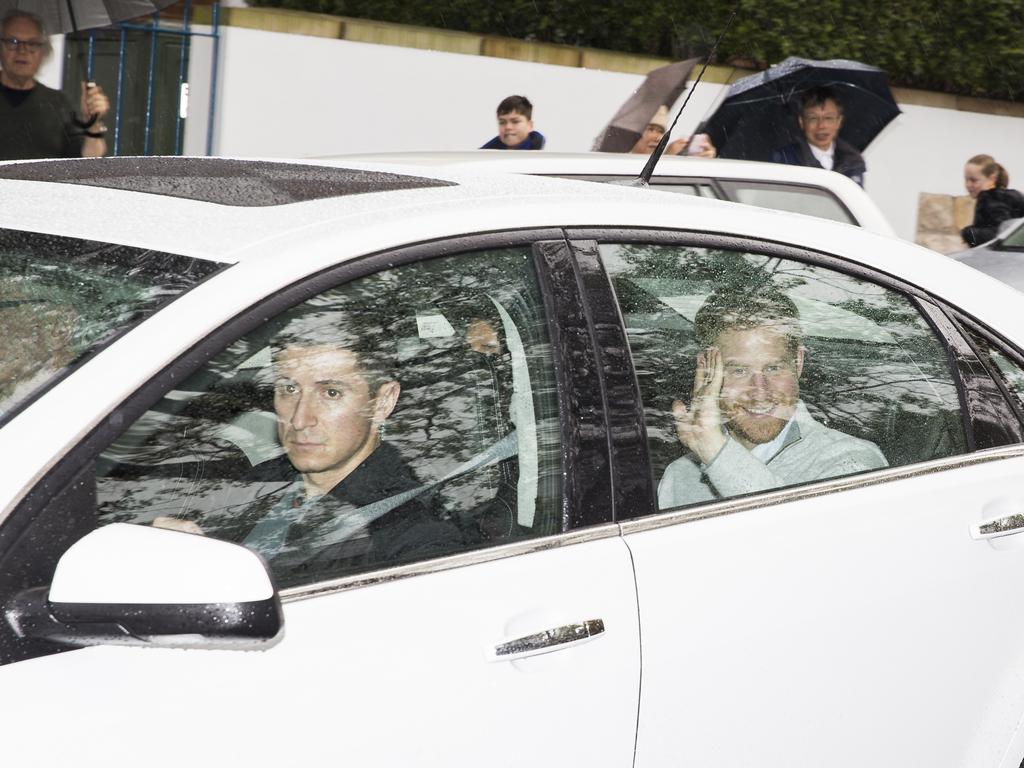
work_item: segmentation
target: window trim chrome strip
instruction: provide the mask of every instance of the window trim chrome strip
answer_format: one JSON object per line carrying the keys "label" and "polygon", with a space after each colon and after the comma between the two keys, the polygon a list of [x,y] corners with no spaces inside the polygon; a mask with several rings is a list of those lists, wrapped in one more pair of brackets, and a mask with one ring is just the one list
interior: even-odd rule
{"label": "window trim chrome strip", "polygon": [[411,563],[403,565],[280,590],[279,594],[283,603],[292,602],[400,580],[415,576],[437,573],[474,565],[620,536],[621,531],[617,523],[608,523],[602,525],[480,549],[467,551],[435,559]]}
{"label": "window trim chrome strip", "polygon": [[899,467],[883,469],[861,474],[828,480],[808,485],[780,490],[736,499],[729,499],[710,504],[673,511],[659,512],[648,517],[621,521],[620,525],[623,537],[669,526],[714,518],[765,507],[773,507],[786,503],[928,475],[978,464],[1024,457],[1024,444],[1016,444]]}
{"label": "window trim chrome strip", "polygon": [[410,577],[434,573],[615,537],[639,533],[813,498],[990,462],[1024,458],[1024,444],[996,448],[934,460],[929,462],[882,470],[786,489],[674,511],[658,512],[647,517],[628,520],[483,549],[464,552],[441,558],[280,590],[282,602],[293,602],[401,580]]}

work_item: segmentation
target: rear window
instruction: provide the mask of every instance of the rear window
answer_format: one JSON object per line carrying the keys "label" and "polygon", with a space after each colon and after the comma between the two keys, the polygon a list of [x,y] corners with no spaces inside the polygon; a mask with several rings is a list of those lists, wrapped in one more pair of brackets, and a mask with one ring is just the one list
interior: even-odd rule
{"label": "rear window", "polygon": [[49,386],[94,354],[99,348],[226,265],[163,252],[57,236],[0,229],[0,377],[0,425]]}
{"label": "rear window", "polygon": [[829,191],[818,187],[755,181],[719,179],[719,184],[731,201],[767,208],[803,214],[849,224],[859,224],[837,197]]}

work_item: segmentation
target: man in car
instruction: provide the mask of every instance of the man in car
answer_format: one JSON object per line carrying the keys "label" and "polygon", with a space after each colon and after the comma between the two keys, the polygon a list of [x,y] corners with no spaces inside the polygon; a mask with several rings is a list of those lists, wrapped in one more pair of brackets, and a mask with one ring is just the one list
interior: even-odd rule
{"label": "man in car", "polygon": [[777,149],[772,154],[772,162],[811,167],[819,167],[838,172],[850,178],[863,187],[866,164],[858,150],[838,136],[843,123],[843,109],[834,91],[826,86],[807,90],[801,97],[800,113],[798,120],[803,139]]}
{"label": "man in car", "polygon": [[421,559],[464,547],[463,532],[433,509],[431,495],[404,462],[398,449],[384,440],[385,426],[402,392],[394,371],[397,330],[366,319],[374,310],[351,311],[320,305],[298,311],[272,341],[273,404],[283,455],[255,466],[242,480],[251,493],[245,500],[232,499],[212,518],[204,519],[201,531],[193,524],[158,519],[157,525],[207,533],[246,544],[265,556],[282,585],[312,574],[329,576],[377,565]]}
{"label": "man in car", "polygon": [[700,307],[693,322],[700,347],[690,407],[676,399],[673,408],[677,436],[689,453],[668,465],[658,488],[659,506],[665,508],[735,496],[883,467],[888,463],[876,445],[822,425],[813,418],[801,400],[799,384],[805,353],[798,310],[790,297],[770,289],[746,292],[736,291],[713,294]]}
{"label": "man in car", "polygon": [[53,157],[100,157],[106,154],[105,127],[102,121],[109,109],[109,102],[102,89],[94,83],[82,83],[78,116],[63,93],[39,83],[35,78],[42,64],[52,52],[50,39],[40,18],[26,11],[12,9],[7,12],[0,24],[0,133],[0,160],[48,158]]}

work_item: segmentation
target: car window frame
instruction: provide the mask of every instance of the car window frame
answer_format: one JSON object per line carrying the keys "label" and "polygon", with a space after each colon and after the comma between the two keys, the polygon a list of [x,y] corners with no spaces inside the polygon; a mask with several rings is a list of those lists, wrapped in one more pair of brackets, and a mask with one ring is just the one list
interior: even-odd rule
{"label": "car window frame", "polygon": [[[958,466],[965,463],[966,457],[982,455],[978,460],[986,460],[985,453],[995,449],[990,458],[1001,458],[1004,448],[1015,454],[1024,452],[1024,443],[1008,441],[996,446],[979,445],[976,431],[986,429],[986,424],[977,420],[977,410],[967,406],[970,392],[991,398],[994,405],[1008,406],[1018,432],[1024,429],[1024,421],[1016,420],[1019,413],[1006,392],[992,376],[951,319],[948,328],[936,326],[935,319],[960,310],[909,282],[883,271],[852,262],[830,253],[773,241],[692,230],[668,230],[661,228],[574,227],[566,229],[566,235],[574,250],[592,243],[660,245],[724,249],[782,258],[828,269],[871,282],[905,296],[914,304],[946,351],[951,377],[955,384],[968,447],[968,453],[843,477],[832,478],[783,489],[768,491],[734,499],[725,499],[680,509],[659,511],[631,517],[625,513],[615,519],[629,524],[630,531],[719,515],[879,482],[878,477],[897,479],[934,471],[951,465]],[[635,367],[627,344],[626,365],[638,398],[640,390]],[[626,417],[622,404],[612,401],[609,405],[609,424]],[[653,463],[646,447],[646,430],[644,426],[644,471],[654,484]],[[614,293],[610,280],[598,290]],[[621,451],[613,449],[612,455],[617,461]],[[613,443],[619,439],[613,429],[611,439]],[[1015,359],[1024,357],[1015,349]],[[965,375],[974,379],[964,383]]]}
{"label": "car window frame", "polygon": [[[581,305],[578,274],[561,229],[536,227],[448,237],[380,251],[342,262],[291,283],[250,306],[214,330],[162,368],[100,420],[98,425],[55,461],[50,470],[30,488],[0,526],[0,568],[28,549],[42,563],[33,584],[8,583],[0,599],[4,602],[24,588],[48,583],[55,561],[77,537],[89,532],[67,524],[64,536],[54,536],[54,526],[71,516],[72,521],[85,518],[70,511],[95,502],[94,461],[124,430],[156,404],[175,385],[197,371],[237,339],[257,331],[270,318],[322,292],[376,272],[425,260],[500,248],[531,248],[550,331],[564,326],[567,314],[583,320],[584,339],[578,331],[551,340],[559,407],[564,481],[562,491],[563,531],[548,535],[461,552],[438,559],[381,568],[280,591],[282,601],[301,599],[352,588],[570,544],[619,535],[611,517],[609,444],[603,394],[579,390],[582,371],[597,369],[589,316]],[[545,243],[562,250],[562,278],[552,278],[552,267],[541,257],[537,245]],[[22,641],[29,645],[22,659],[69,649],[44,641]],[[581,494],[577,515],[571,513],[577,500],[573,494]],[[577,454],[589,456],[589,461],[577,461]]]}

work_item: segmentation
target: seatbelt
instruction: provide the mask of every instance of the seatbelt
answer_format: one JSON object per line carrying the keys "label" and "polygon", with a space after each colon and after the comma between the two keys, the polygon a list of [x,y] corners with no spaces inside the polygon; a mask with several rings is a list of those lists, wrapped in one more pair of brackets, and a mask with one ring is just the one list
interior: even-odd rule
{"label": "seatbelt", "polygon": [[513,431],[436,481],[394,495],[371,503],[338,518],[328,532],[318,538],[318,546],[327,546],[341,543],[379,518],[413,498],[455,478],[517,455],[518,442],[516,432]]}

